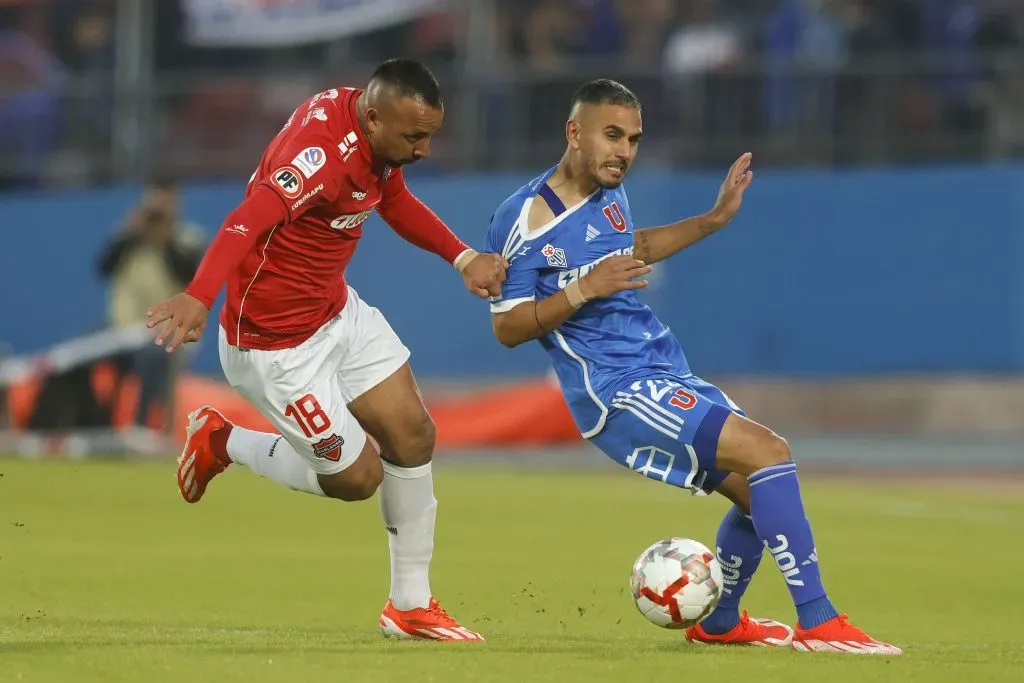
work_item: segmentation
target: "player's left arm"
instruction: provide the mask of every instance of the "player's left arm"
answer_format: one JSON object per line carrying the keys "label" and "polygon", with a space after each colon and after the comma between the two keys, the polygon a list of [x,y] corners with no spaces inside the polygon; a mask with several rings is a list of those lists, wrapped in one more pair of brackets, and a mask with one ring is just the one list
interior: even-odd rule
{"label": "player's left arm", "polygon": [[479,253],[461,241],[438,216],[409,190],[400,169],[394,169],[386,182],[381,202],[377,208],[379,214],[394,231],[406,240],[422,249],[435,253],[454,266],[462,274],[468,290],[482,298],[500,295],[508,263],[500,254]]}
{"label": "player's left arm", "polygon": [[737,213],[742,203],[743,194],[752,181],[753,173],[750,169],[751,153],[746,153],[738,158],[729,171],[721,187],[714,207],[705,214],[681,220],[668,225],[642,229],[634,231],[634,257],[648,264],[664,260],[725,227]]}

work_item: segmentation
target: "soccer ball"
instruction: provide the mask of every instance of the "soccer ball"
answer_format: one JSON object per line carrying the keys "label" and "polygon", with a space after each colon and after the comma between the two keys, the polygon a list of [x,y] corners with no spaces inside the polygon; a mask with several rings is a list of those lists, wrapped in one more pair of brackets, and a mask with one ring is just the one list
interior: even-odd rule
{"label": "soccer ball", "polygon": [[672,629],[683,629],[696,625],[715,609],[722,595],[723,576],[719,562],[706,546],[692,539],[673,537],[654,543],[640,555],[633,566],[630,583],[632,595],[639,611],[655,625]]}

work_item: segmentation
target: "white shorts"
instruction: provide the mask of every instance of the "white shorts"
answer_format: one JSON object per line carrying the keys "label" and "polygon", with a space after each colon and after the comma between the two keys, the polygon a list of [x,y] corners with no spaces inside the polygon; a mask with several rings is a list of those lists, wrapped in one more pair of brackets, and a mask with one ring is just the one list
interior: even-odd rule
{"label": "white shorts", "polygon": [[350,286],[346,305],[338,315],[326,323],[311,337],[297,347],[278,350],[241,349],[227,343],[224,329],[220,328],[219,345],[221,365],[228,381],[271,422],[316,473],[331,474],[344,470],[356,460],[365,445],[366,435],[347,407],[349,403],[396,372],[408,360],[410,353],[378,309],[367,305]]}

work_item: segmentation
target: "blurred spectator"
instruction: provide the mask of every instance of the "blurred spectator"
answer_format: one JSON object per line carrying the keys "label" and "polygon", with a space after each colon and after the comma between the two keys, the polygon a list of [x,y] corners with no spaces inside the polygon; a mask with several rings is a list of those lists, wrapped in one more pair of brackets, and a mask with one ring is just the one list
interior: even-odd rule
{"label": "blurred spectator", "polygon": [[982,70],[976,43],[976,39],[982,18],[978,2],[974,0],[931,0],[921,5],[923,32],[923,48],[931,57],[933,65],[927,81],[929,89],[937,95],[942,109],[944,127],[952,132],[977,132],[983,124],[979,87],[982,83]]}
{"label": "blurred spectator", "polygon": [[[564,127],[569,99],[574,88],[585,78],[575,67],[577,60],[592,56],[606,56],[618,47],[620,35],[614,23],[609,24],[604,13],[608,3],[604,2],[595,8],[580,0],[536,0],[522,15],[521,23],[517,26],[524,52],[526,71],[532,78],[520,92],[526,96],[527,132],[529,140],[552,140]],[[606,43],[602,44],[597,36],[602,36]]]}
{"label": "blurred spectator", "polygon": [[[682,148],[677,153],[677,160],[687,163],[714,164],[722,159],[708,142],[723,136],[731,139],[730,148],[740,143],[736,138],[743,132],[750,109],[744,95],[757,91],[757,81],[746,77],[741,71],[744,55],[744,36],[735,23],[721,14],[714,0],[688,0],[680,16],[680,22],[668,37],[664,47],[663,66],[673,114],[674,133],[682,135]],[[735,151],[722,149],[726,157]]]}
{"label": "blurred spectator", "polygon": [[624,34],[624,56],[626,64],[632,69],[643,70],[654,73],[662,60],[662,54],[676,15],[677,3],[667,0],[618,0],[617,7],[620,16]]}
{"label": "blurred spectator", "polygon": [[[110,147],[112,135],[112,112],[115,107],[113,77],[115,45],[114,36],[114,6],[106,0],[94,1],[90,3],[79,3],[62,18],[65,23],[62,49],[58,51],[74,77],[74,88],[69,88],[65,106],[65,126],[64,147],[51,163],[48,175],[52,183],[72,184],[87,179],[94,182],[109,176],[106,168],[95,163],[97,158],[102,159]],[[65,2],[63,9],[71,10],[72,6]]]}
{"label": "blurred spectator", "polygon": [[974,45],[980,56],[989,60],[984,71],[985,80],[989,81],[1012,64],[1014,58],[1020,58],[1024,25],[1024,3],[1015,3],[1010,0],[987,0],[981,4],[981,15],[978,28],[974,37]]}
{"label": "blurred spectator", "polygon": [[834,121],[836,75],[848,60],[848,46],[846,28],[840,13],[848,0],[780,0],[777,10],[770,16],[766,27],[765,62],[767,69],[766,82],[765,113],[770,130],[780,132],[831,131]]}
{"label": "blurred spectator", "polygon": [[[492,6],[472,0],[449,0],[412,19],[354,35],[295,46],[191,45],[182,0],[152,2],[153,100],[133,109],[134,93],[113,91],[118,10],[132,0],[0,0],[0,187],[101,183],[115,179],[112,170],[146,167],[151,153],[191,180],[241,180],[250,173],[257,151],[278,130],[296,102],[317,89],[360,82],[378,60],[399,55],[425,60],[442,81],[449,107],[434,163],[450,168],[533,167],[551,158],[560,147],[569,95],[582,81],[599,76],[619,79],[635,90],[643,102],[649,146],[643,160],[719,166],[739,148],[757,148],[762,163],[836,163],[979,158],[1009,136],[1018,103],[1012,78],[991,57],[1020,58],[1024,0],[489,0],[498,12],[492,28],[483,27],[488,11],[469,21],[469,13]],[[120,135],[113,146],[113,113],[138,116],[140,139]],[[133,147],[114,169],[112,151],[125,151],[120,142]]]}
{"label": "blurred spectator", "polygon": [[739,64],[743,51],[742,36],[734,24],[721,18],[714,0],[692,0],[681,24],[670,36],[664,51],[664,68],[667,73],[676,76],[697,75],[712,71],[724,71]]}
{"label": "blurred spectator", "polygon": [[13,16],[14,27],[0,30],[0,156],[3,160],[0,170],[0,188],[39,186],[49,156],[60,143],[62,107],[61,93],[66,81],[65,67],[50,52],[51,35],[47,5],[31,5]]}
{"label": "blurred spectator", "polygon": [[[155,178],[144,190],[141,201],[129,214],[125,223],[99,256],[98,267],[100,275],[110,281],[108,324],[113,327],[131,326],[145,322],[147,309],[152,305],[182,291],[195,274],[204,251],[199,227],[180,218],[177,183],[167,179]],[[179,368],[171,366],[186,356],[168,354],[160,347],[151,344],[135,354],[132,368],[142,384],[135,423],[140,426],[148,425],[151,409],[160,402],[165,406],[170,393],[172,374]]]}
{"label": "blurred spectator", "polygon": [[1024,158],[1024,71],[1018,59],[1006,64],[1006,69],[995,83],[990,93],[989,118],[989,126],[987,140],[987,149],[990,156],[997,158]]}

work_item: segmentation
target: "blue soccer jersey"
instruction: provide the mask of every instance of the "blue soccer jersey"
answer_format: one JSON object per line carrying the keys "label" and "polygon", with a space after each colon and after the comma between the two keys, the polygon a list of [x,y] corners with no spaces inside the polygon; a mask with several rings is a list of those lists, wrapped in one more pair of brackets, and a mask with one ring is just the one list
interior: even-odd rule
{"label": "blue soccer jersey", "polygon": [[[743,412],[718,388],[693,375],[678,340],[633,291],[629,290],[586,303],[568,321],[538,340],[549,354],[571,413],[582,434],[614,460],[648,477],[701,493],[712,490],[726,476],[715,469],[718,434],[730,412]],[[484,250],[502,254],[510,263],[500,297],[491,300],[492,313],[504,313],[523,303],[548,298],[587,273],[606,257],[633,253],[634,227],[624,187],[598,190],[575,206],[565,208],[545,183],[556,168],[550,169],[505,200],[493,215]],[[529,231],[528,214],[539,193],[556,215],[548,224]]]}
{"label": "blue soccer jersey", "polygon": [[[570,320],[540,340],[550,357],[575,421],[586,438],[602,430],[617,388],[634,380],[659,375],[684,376],[690,373],[684,352],[674,335],[632,291],[622,291],[612,296],[585,304]],[[521,303],[549,297],[584,275],[604,258],[633,252],[634,228],[625,191],[622,187],[612,190],[599,189],[576,206],[568,207],[545,226],[529,232],[526,219],[537,192],[554,171],[553,167],[508,198],[495,212],[486,239],[486,251],[501,253],[510,263],[500,299],[492,301],[492,312],[506,312]]]}

